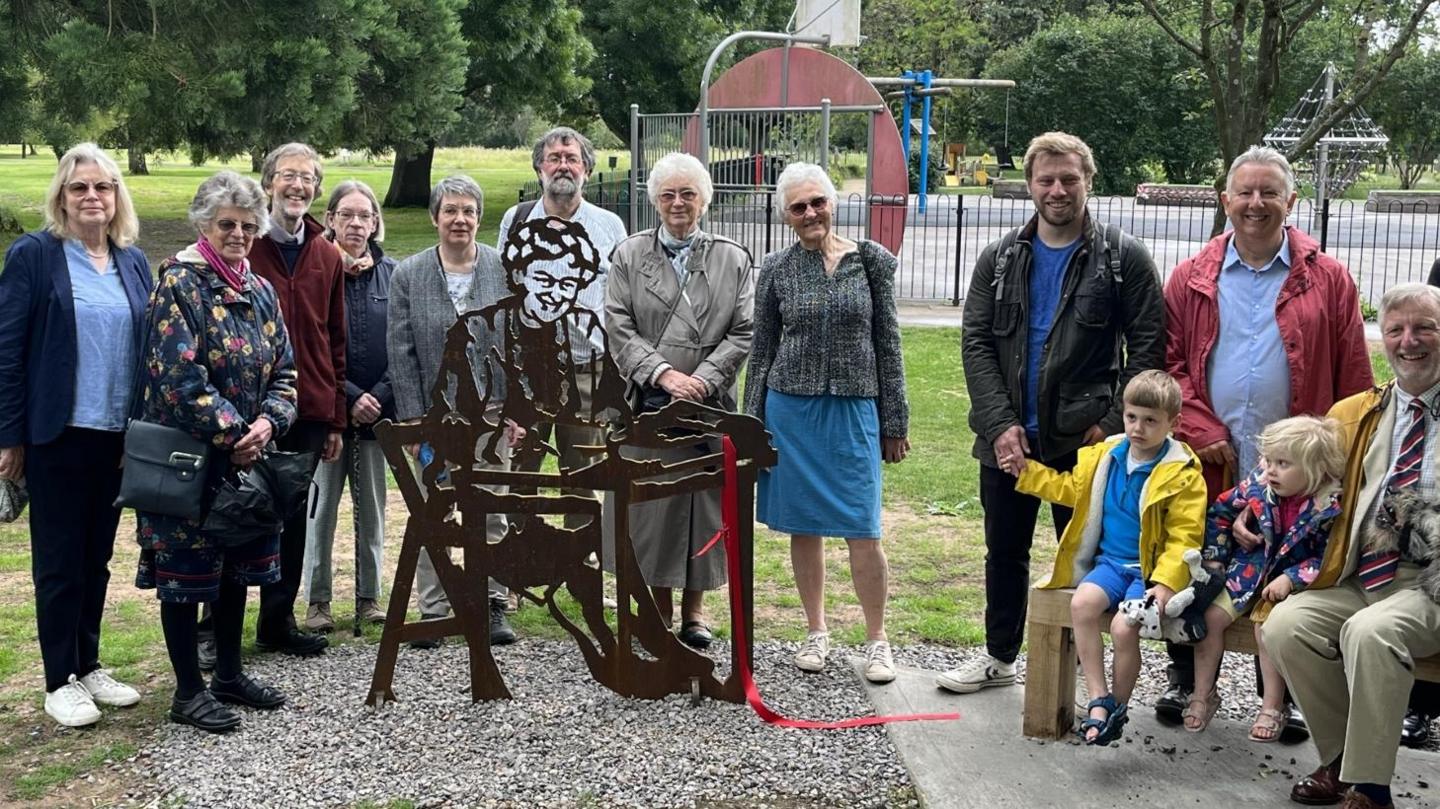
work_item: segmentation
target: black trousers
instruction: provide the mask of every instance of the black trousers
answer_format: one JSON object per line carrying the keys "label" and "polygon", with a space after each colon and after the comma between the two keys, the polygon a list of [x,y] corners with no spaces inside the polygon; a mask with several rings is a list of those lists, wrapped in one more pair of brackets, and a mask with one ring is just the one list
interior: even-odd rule
{"label": "black trousers", "polygon": [[[310,499],[306,508],[285,524],[280,540],[281,582],[261,586],[257,634],[258,639],[275,639],[296,628],[294,607],[302,577],[308,512],[313,505],[315,491],[312,481]],[[317,466],[327,437],[331,429],[327,422],[301,420],[295,423],[287,433],[276,441],[277,448],[283,451],[314,452]]]}
{"label": "black trousers", "polygon": [[[1015,491],[1016,477],[982,463],[980,467],[980,497],[983,511],[986,549],[985,568],[986,605],[985,620],[987,650],[992,657],[1005,662],[1014,662],[1021,647],[1026,620],[1030,582],[1030,554],[1041,499]],[[1051,509],[1057,540],[1062,534],[1072,515],[1072,509],[1052,504]],[[1074,467],[1076,454],[1072,452],[1046,464],[1062,472]]]}
{"label": "black trousers", "polygon": [[120,488],[123,433],[67,427],[54,442],[25,447],[25,471],[30,497],[30,527],[33,579],[35,588],[37,633],[43,660],[47,692],[63,686],[72,674],[80,678],[99,668],[100,630],[120,509],[113,507]]}

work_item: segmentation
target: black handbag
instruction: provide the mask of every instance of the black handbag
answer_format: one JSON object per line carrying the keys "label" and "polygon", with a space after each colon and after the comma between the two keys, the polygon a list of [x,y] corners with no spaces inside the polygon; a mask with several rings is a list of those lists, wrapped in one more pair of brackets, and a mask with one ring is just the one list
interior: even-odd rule
{"label": "black handbag", "polygon": [[246,470],[234,466],[222,478],[201,529],[208,538],[223,546],[234,546],[280,532],[285,522],[304,509],[316,464],[316,454],[312,452],[287,452],[268,450]]}
{"label": "black handbag", "polygon": [[205,469],[209,458],[209,444],[180,429],[133,419],[128,424],[124,439],[124,464],[119,495],[114,504],[118,508],[126,507],[150,513],[198,521],[203,511],[206,487]]}

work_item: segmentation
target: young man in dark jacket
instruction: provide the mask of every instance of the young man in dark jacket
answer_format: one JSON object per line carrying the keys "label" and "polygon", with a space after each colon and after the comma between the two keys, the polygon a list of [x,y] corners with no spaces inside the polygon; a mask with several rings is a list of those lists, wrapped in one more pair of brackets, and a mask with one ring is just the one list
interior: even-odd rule
{"label": "young man in dark jacket", "polygon": [[[1086,211],[1086,199],[1096,170],[1091,150],[1081,139],[1054,131],[1033,139],[1024,158],[1026,180],[1038,214],[982,251],[973,274],[963,316],[962,358],[971,405],[969,424],[977,436],[973,453],[980,462],[980,493],[986,533],[986,657],[937,677],[937,686],[962,694],[1013,683],[1028,601],[1030,551],[1040,500],[1015,492],[1015,479],[1025,458],[1034,458],[1061,472],[1073,467],[1078,449],[1122,430],[1120,390],[1136,373],[1163,365],[1165,328],[1159,276],[1145,246],[1114,227],[1093,221]],[[1051,507],[1058,537],[1071,516],[1069,508]]]}

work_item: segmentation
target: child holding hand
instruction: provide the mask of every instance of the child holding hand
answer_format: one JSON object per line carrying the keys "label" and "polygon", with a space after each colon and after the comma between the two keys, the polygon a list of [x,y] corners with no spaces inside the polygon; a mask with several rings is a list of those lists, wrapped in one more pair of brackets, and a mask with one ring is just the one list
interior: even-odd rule
{"label": "child holding hand", "polygon": [[1138,678],[1140,663],[1139,631],[1117,614],[1109,626],[1113,644],[1113,682],[1107,686],[1100,621],[1123,600],[1153,594],[1160,608],[1191,580],[1183,556],[1186,550],[1201,547],[1207,495],[1199,461],[1187,445],[1171,436],[1181,410],[1181,391],[1176,381],[1163,371],[1151,370],[1135,375],[1122,392],[1124,433],[1079,450],[1073,470],[1063,474],[1032,460],[1025,463],[1016,490],[1076,509],[1062,536],[1052,575],[1037,586],[1044,588],[1076,587],[1070,606],[1076,647],[1091,698],[1078,732],[1086,743],[1102,745],[1118,739],[1128,719],[1128,701]]}
{"label": "child holding hand", "polygon": [[[1345,458],[1336,424],[1331,420],[1301,415],[1275,422],[1259,436],[1261,463],[1238,485],[1221,495],[1210,508],[1202,556],[1206,567],[1215,572],[1225,571],[1226,587],[1205,611],[1207,635],[1195,645],[1195,690],[1183,714],[1186,731],[1204,731],[1222,703],[1214,684],[1228,626],[1258,605],[1273,605],[1313,583],[1319,573],[1332,525],[1340,510],[1340,486]],[[1286,684],[1261,641],[1260,623],[1255,624],[1264,697],[1248,738],[1256,742],[1274,742],[1284,725],[1283,698]],[[1261,540],[1252,544],[1232,530],[1237,519],[1256,519],[1253,531]]]}

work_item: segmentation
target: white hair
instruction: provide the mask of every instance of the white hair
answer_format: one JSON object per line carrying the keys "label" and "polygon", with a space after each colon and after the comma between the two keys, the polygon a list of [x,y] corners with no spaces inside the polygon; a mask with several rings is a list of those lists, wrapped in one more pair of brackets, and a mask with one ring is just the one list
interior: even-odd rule
{"label": "white hair", "polygon": [[1280,169],[1285,182],[1287,198],[1296,192],[1296,179],[1290,162],[1281,152],[1268,146],[1256,145],[1249,148],[1234,159],[1229,168],[1226,179],[1226,191],[1230,192],[1233,188],[1234,177],[1241,166],[1251,163],[1273,166]]}
{"label": "white hair", "polygon": [[1388,288],[1382,296],[1379,305],[1379,318],[1382,322],[1388,313],[1402,305],[1416,303],[1428,303],[1438,316],[1440,313],[1440,288],[1419,282],[1396,284]]}
{"label": "white hair", "polygon": [[833,209],[838,200],[838,195],[835,187],[827,172],[816,164],[801,162],[792,162],[782,171],[776,182],[776,200],[777,212],[784,216],[790,203],[789,195],[792,189],[809,182],[819,185]]}
{"label": "white hair", "polygon": [[664,185],[678,178],[689,180],[694,186],[700,197],[700,214],[703,216],[713,197],[713,184],[709,173],[698,159],[686,153],[680,152],[672,152],[661,157],[650,170],[646,182],[648,196],[652,204],[658,208],[658,195]]}

